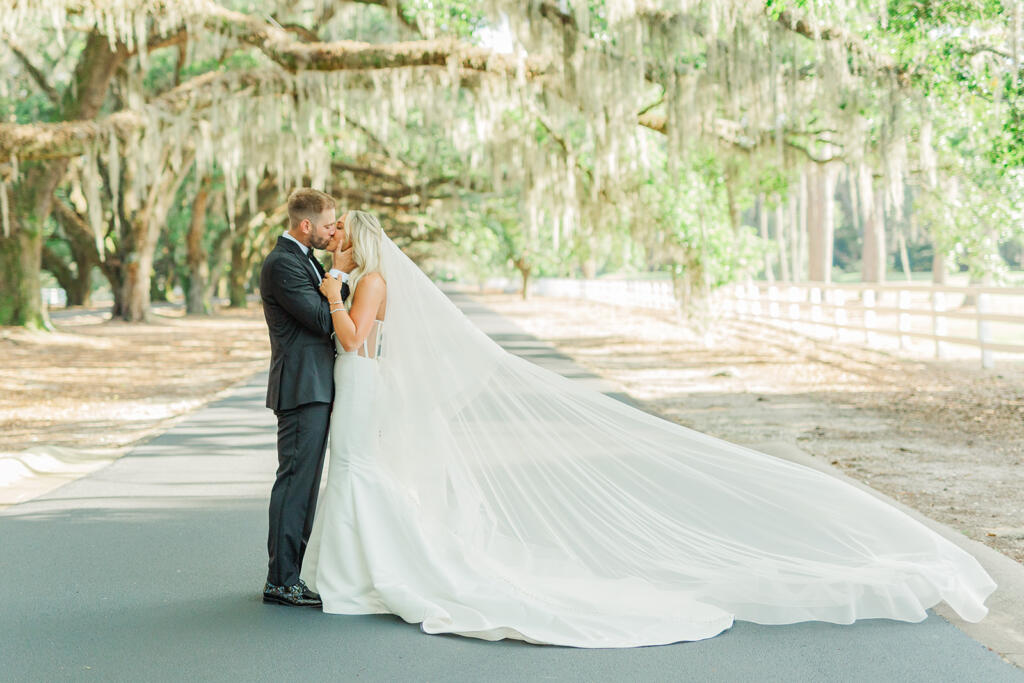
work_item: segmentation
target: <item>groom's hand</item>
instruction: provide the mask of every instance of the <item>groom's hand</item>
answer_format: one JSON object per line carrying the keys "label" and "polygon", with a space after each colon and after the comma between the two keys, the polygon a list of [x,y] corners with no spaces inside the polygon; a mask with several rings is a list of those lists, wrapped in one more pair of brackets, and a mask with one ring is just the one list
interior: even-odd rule
{"label": "groom's hand", "polygon": [[322,295],[327,299],[329,303],[335,303],[341,301],[341,293],[342,283],[338,280],[328,275],[322,279],[319,290]]}
{"label": "groom's hand", "polygon": [[333,268],[340,270],[346,273],[350,273],[355,268],[355,264],[353,256],[353,248],[350,248],[343,251],[337,251],[332,253]]}

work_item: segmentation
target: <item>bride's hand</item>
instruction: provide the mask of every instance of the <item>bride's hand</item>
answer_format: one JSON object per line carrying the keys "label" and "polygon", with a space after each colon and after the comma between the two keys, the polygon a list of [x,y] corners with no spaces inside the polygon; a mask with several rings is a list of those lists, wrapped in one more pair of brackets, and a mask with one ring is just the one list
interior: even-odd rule
{"label": "bride's hand", "polygon": [[347,273],[349,273],[355,268],[354,255],[354,249],[351,247],[342,251],[339,246],[338,251],[332,252],[332,267]]}
{"label": "bride's hand", "polygon": [[342,284],[339,280],[327,275],[322,279],[319,290],[326,297],[329,302],[337,302],[341,300],[341,292]]}

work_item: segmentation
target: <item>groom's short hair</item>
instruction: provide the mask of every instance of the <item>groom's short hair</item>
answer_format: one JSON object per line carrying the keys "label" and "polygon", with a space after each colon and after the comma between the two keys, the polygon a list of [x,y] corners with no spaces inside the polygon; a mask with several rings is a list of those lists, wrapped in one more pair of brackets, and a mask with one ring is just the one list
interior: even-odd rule
{"label": "groom's short hair", "polygon": [[298,188],[292,192],[288,199],[287,205],[290,224],[290,228],[295,228],[304,220],[308,219],[313,220],[326,210],[336,208],[336,202],[330,195],[312,188]]}

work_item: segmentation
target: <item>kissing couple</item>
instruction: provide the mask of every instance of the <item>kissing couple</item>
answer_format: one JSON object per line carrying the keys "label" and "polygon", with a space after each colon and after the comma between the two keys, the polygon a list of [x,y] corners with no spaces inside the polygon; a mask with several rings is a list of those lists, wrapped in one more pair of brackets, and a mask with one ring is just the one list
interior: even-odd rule
{"label": "kissing couple", "polygon": [[[944,600],[969,622],[982,619],[995,584],[974,557],[894,507],[829,475],[691,430],[617,401],[505,351],[474,325],[394,243],[370,213],[350,210],[338,220],[333,197],[305,187],[288,197],[289,226],[261,267],[260,291],[272,346],[267,405],[277,416],[278,467],[270,498],[266,602],[316,608],[335,614],[393,613],[427,633],[452,633],[489,640],[513,638],[533,643],[595,648],[643,646],[709,638],[729,628],[735,619],[775,625],[814,620],[845,624],[864,617],[922,621],[928,608]],[[317,248],[330,252],[333,268],[327,273],[313,253]]]}

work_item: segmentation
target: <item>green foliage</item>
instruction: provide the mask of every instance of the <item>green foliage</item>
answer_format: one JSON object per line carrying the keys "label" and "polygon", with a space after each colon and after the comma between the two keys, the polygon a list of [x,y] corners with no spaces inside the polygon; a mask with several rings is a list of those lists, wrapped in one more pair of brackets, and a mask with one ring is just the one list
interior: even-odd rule
{"label": "green foliage", "polygon": [[1016,169],[1024,168],[1024,80],[1020,73],[1007,72],[1002,76],[1005,113],[1002,118],[1001,128],[992,133],[991,146],[988,152],[989,162],[1006,172]]}
{"label": "green foliage", "polygon": [[[573,0],[552,5],[572,15],[572,4],[589,15],[583,37],[556,18],[529,17],[556,27],[549,45],[529,46],[532,56],[564,59],[580,82],[533,79],[496,129],[493,141],[481,141],[474,163],[450,137],[452,123],[471,129],[477,103],[471,91],[436,87],[430,97],[456,105],[457,115],[441,122],[413,104],[382,122],[353,107],[383,143],[327,117],[313,121],[283,120],[281,130],[302,127],[348,163],[393,165],[396,174],[451,183],[451,196],[442,202],[400,207],[408,221],[427,228],[412,233],[415,240],[442,234],[475,274],[515,274],[514,263],[536,275],[666,268],[696,297],[761,266],[762,245],[751,229],[735,223],[760,195],[771,205],[788,197],[798,166],[834,147],[855,164],[863,157],[881,172],[895,141],[906,143],[910,181],[922,186],[913,207],[940,251],[951,253],[974,274],[997,273],[1005,266],[999,250],[1022,241],[1022,170],[1024,166],[1024,81],[1005,54],[1011,8],[1009,0],[970,0],[821,3],[804,0],[768,0],[748,13],[728,4],[659,13],[652,11],[627,33],[611,23],[619,0]],[[383,43],[408,37],[422,26],[421,36],[475,41],[496,20],[495,5],[478,0],[411,0],[395,6],[270,3],[257,14],[251,2],[232,0],[227,4],[255,16],[265,11],[282,24],[298,23],[327,40],[352,39]],[[180,64],[176,46],[151,52],[140,77],[147,98],[208,71],[257,71],[270,61],[257,47],[227,40],[201,46],[202,36],[192,36],[188,63]],[[630,125],[634,110],[660,100],[670,126],[692,126],[677,137],[695,138],[698,147],[716,134],[696,129],[721,117],[728,132],[716,146],[689,151],[676,141],[645,139],[642,153],[654,160],[647,171],[616,172],[614,164],[602,165]],[[23,43],[44,46],[31,54],[60,95],[67,94],[88,30],[65,31],[70,46],[65,55],[56,49],[53,29],[42,23]],[[25,73],[18,72],[0,103],[5,122],[59,121],[60,111]],[[157,259],[176,264],[175,280],[184,281],[184,247],[195,183],[187,180],[164,227]],[[803,147],[803,153],[767,141],[763,117],[768,99],[741,90],[749,73],[764,75],[768,58],[779,67],[765,87],[785,93],[786,110],[779,112],[789,145]],[[840,79],[828,55],[843,52],[845,40],[808,39],[777,24],[784,11],[850,34],[865,50],[843,53]],[[582,62],[600,63],[614,84],[622,57],[642,59],[648,80],[628,95],[600,84],[601,73],[587,72]],[[933,121],[939,184],[934,188],[913,148],[925,116]],[[837,226],[836,259],[841,268],[855,268],[861,247],[854,220]],[[125,82],[140,76],[141,60],[133,56],[115,78],[102,114],[126,104]],[[223,216],[210,217],[205,247],[227,228]],[[574,214],[570,227],[554,234],[552,215]],[[684,91],[692,84],[696,91],[691,102],[672,101],[671,90]],[[575,205],[558,203],[572,175]],[[644,34],[642,55],[630,53],[632,35]],[[529,172],[509,168],[510,148]],[[698,109],[699,121],[680,116],[683,105]],[[354,159],[353,138],[368,150],[366,158]],[[666,163],[668,144],[681,159],[677,168]],[[384,88],[365,97],[386,98],[396,91]],[[362,85],[354,85],[351,97],[363,97]],[[603,138],[596,121],[615,133]],[[959,191],[950,191],[950,178],[958,178]],[[586,43],[586,61],[574,50]],[[896,73],[880,63],[895,59]],[[616,122],[613,108],[626,114]]]}
{"label": "green foliage", "polygon": [[512,274],[512,260],[524,255],[527,245],[527,239],[514,197],[508,196],[484,197],[462,192],[447,212],[444,221],[448,241],[468,266],[469,274],[479,279],[496,274]]}
{"label": "green foliage", "polygon": [[791,9],[801,9],[805,8],[807,4],[807,0],[765,0],[765,8],[766,14],[773,20],[778,20],[783,11]]}
{"label": "green foliage", "polygon": [[977,150],[995,167],[1005,172],[1024,166],[1024,79],[1019,71],[1015,71],[998,36],[1012,23],[1013,8],[1000,0],[952,0],[924,3],[907,0],[887,4],[887,35],[893,42],[898,60],[913,74],[915,86],[939,108],[955,113],[958,124],[968,127],[979,144]]}
{"label": "green foliage", "polygon": [[433,26],[444,34],[464,38],[470,37],[478,30],[486,25],[483,3],[479,0],[412,0],[402,4],[402,10],[406,19],[410,21],[420,21]]}
{"label": "green foliage", "polygon": [[1024,174],[1017,170],[1008,181],[992,170],[988,176],[977,174],[963,179],[952,187],[941,188],[933,192],[922,193],[914,202],[915,215],[928,229],[936,248],[940,253],[949,254],[952,260],[948,266],[965,267],[975,279],[991,275],[997,282],[1003,280],[1008,270],[1008,265],[1000,253],[1001,245],[1024,239]]}
{"label": "green foliage", "polygon": [[[0,98],[0,117],[6,122],[26,123],[39,122],[53,122],[61,120],[60,106],[50,100],[33,79],[26,73],[21,73],[16,77],[6,76],[6,96]],[[66,64],[74,64],[81,54],[85,44],[84,37],[70,37],[67,52],[58,58],[53,56],[54,32],[50,29],[40,30],[36,39],[39,45],[47,46],[43,49],[28,49],[29,45],[23,45],[23,49],[33,64],[40,71],[50,87],[60,96],[70,86],[71,74]]]}
{"label": "green foliage", "polygon": [[[241,71],[256,68],[265,62],[254,49],[228,54],[222,57],[199,59],[182,65],[178,78],[181,83],[195,77],[213,71]],[[174,80],[178,63],[178,54],[176,48],[166,48],[154,52],[149,58],[149,66],[144,76],[144,88],[147,93],[163,92],[175,86]]]}
{"label": "green foliage", "polygon": [[663,265],[677,278],[683,278],[685,298],[704,295],[716,288],[733,281],[750,269],[759,257],[759,239],[750,227],[742,226],[735,233],[730,221],[725,182],[720,161],[716,156],[707,153],[694,156],[691,164],[673,174],[664,167],[653,170],[641,187],[639,197],[641,209],[636,218],[645,226],[646,240],[655,248],[660,250]]}

